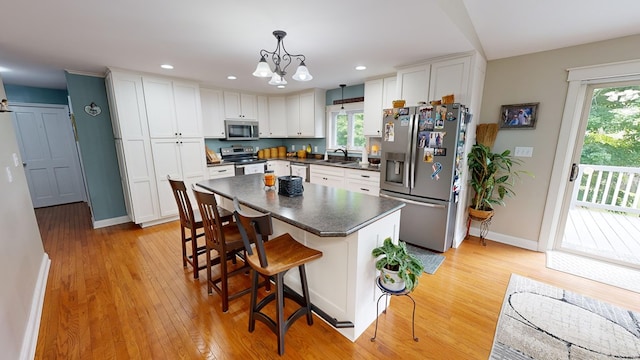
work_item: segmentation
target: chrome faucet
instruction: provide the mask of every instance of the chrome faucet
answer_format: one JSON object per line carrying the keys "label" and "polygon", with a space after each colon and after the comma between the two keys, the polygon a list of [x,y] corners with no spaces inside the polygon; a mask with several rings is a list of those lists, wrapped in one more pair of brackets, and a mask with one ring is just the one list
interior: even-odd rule
{"label": "chrome faucet", "polygon": [[347,150],[343,148],[341,148],[334,150],[334,153],[340,151],[342,151],[344,154],[344,160],[347,161],[348,161],[348,154]]}

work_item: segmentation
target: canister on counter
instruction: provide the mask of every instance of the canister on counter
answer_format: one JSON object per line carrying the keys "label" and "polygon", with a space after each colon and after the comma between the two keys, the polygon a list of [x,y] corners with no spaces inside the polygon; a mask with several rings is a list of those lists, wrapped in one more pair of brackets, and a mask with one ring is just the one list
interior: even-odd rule
{"label": "canister on counter", "polygon": [[258,151],[258,159],[264,159],[264,150],[262,149]]}
{"label": "canister on counter", "polygon": [[270,149],[270,157],[273,158],[277,158],[278,156],[278,148],[275,147]]}
{"label": "canister on counter", "polygon": [[284,158],[286,157],[287,149],[285,146],[280,146],[276,149],[278,149],[278,157],[280,158]]}

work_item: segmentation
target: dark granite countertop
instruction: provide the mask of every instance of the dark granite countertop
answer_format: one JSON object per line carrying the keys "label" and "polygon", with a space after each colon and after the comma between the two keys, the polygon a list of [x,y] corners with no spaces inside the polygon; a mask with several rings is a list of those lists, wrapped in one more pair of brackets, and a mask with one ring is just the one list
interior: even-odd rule
{"label": "dark granite countertop", "polygon": [[271,212],[273,217],[314,234],[323,237],[337,237],[346,236],[402,208],[405,204],[399,201],[309,183],[303,183],[305,193],[301,196],[291,197],[279,195],[277,190],[265,190],[263,186],[263,174],[252,174],[226,178],[205,180],[197,183],[201,186],[227,198],[237,196],[241,204],[262,212]]}
{"label": "dark granite countertop", "polygon": [[[330,162],[320,159],[304,158],[291,157],[289,158],[270,158],[264,159],[265,161],[278,160],[284,161],[288,161],[292,163],[309,164],[313,164],[329,166],[352,169],[366,170],[369,171],[380,172],[379,166],[373,165],[364,166],[364,167],[359,164],[360,159],[354,160],[348,163],[344,164],[340,163]],[[207,167],[212,167],[226,165],[233,165],[232,162],[223,162],[213,164],[207,163]]]}

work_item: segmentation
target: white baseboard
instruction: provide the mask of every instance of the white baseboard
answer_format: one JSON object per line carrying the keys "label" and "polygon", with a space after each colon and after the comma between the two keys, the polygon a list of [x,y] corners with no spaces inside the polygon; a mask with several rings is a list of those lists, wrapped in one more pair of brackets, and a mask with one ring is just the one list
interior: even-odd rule
{"label": "white baseboard", "polygon": [[129,222],[132,220],[127,216],[122,216],[120,217],[107,219],[93,222],[93,228],[96,229],[111,226]]}
{"label": "white baseboard", "polygon": [[44,252],[32,300],[29,318],[23,339],[20,358],[22,360],[29,360],[34,359],[40,325],[46,287],[51,261],[47,253]]}
{"label": "white baseboard", "polygon": [[[538,242],[512,236],[489,231],[486,238],[490,240],[525,249],[539,252],[538,247]],[[478,237],[480,236],[480,229],[472,227],[470,229],[470,235]]]}

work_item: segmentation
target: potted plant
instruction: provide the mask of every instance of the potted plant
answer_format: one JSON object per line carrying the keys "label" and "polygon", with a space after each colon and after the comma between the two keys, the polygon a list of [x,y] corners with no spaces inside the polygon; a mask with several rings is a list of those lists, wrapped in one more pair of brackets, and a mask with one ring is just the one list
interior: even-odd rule
{"label": "potted plant", "polygon": [[521,160],[514,158],[508,149],[501,153],[493,153],[489,147],[482,144],[477,144],[472,146],[471,150],[468,156],[468,164],[470,172],[470,183],[475,193],[472,199],[469,211],[470,215],[479,219],[487,219],[493,215],[493,206],[497,204],[504,206],[504,198],[514,196],[513,186],[516,178],[519,178],[520,173],[528,173],[525,171],[517,170],[513,167],[521,165]]}
{"label": "potted plant", "polygon": [[382,246],[374,248],[372,252],[373,257],[378,258],[375,265],[377,269],[381,271],[381,285],[386,289],[390,291],[396,292],[405,290],[409,292],[413,291],[418,284],[418,280],[424,271],[424,267],[420,259],[408,252],[406,245],[403,241],[398,241],[398,244],[394,244],[390,238],[386,238]]}

